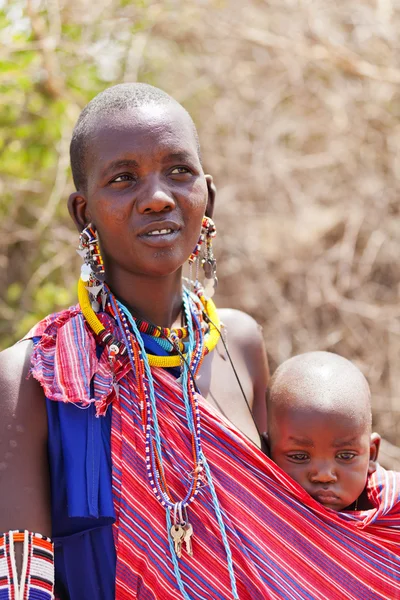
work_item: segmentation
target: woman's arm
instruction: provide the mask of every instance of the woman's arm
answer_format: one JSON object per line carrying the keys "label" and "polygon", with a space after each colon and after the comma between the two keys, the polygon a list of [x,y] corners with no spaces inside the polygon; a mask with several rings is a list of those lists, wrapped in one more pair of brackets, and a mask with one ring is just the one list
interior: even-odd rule
{"label": "woman's arm", "polygon": [[[47,449],[47,420],[45,400],[41,386],[32,378],[28,379],[32,343],[26,340],[0,353],[0,533],[5,533],[11,530],[26,530],[47,536],[51,535],[49,468]],[[22,544],[16,544],[17,569],[21,567]]]}
{"label": "woman's arm", "polygon": [[257,331],[254,332],[254,342],[251,349],[252,358],[250,368],[252,372],[253,381],[254,397],[252,409],[254,419],[256,423],[259,432],[262,434],[267,431],[267,418],[266,395],[270,377],[268,362],[262,330],[261,326],[257,324]]}
{"label": "woman's arm", "polygon": [[249,387],[246,391],[246,395],[249,402],[254,421],[260,434],[267,430],[266,394],[269,381],[269,368],[261,326],[249,315],[241,311],[230,309],[221,309],[221,318],[227,327],[227,336],[228,344],[240,381],[245,382],[249,378]]}

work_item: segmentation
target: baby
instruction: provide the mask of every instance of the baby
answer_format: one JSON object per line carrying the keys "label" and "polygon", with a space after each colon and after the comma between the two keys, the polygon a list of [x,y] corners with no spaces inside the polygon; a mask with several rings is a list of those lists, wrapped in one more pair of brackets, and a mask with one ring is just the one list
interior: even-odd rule
{"label": "baby", "polygon": [[271,458],[315,499],[326,507],[336,511],[349,510],[363,510],[371,508],[365,490],[368,475],[375,471],[381,436],[371,432],[371,398],[368,384],[360,369],[344,358],[330,352],[311,352],[296,356],[284,362],[276,371],[272,379],[268,399],[268,441]]}

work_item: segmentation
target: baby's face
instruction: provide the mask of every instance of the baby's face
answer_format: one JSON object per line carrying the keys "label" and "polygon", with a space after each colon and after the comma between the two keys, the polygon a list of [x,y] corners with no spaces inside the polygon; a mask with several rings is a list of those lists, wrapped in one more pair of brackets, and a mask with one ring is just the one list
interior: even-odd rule
{"label": "baby's face", "polygon": [[271,416],[271,423],[269,431],[269,439],[271,458],[315,499],[328,508],[339,511],[349,507],[355,502],[365,488],[368,472],[374,470],[377,448],[370,434],[368,419],[356,421],[341,414],[323,413],[316,411],[294,409],[286,406],[281,408],[278,414]]}

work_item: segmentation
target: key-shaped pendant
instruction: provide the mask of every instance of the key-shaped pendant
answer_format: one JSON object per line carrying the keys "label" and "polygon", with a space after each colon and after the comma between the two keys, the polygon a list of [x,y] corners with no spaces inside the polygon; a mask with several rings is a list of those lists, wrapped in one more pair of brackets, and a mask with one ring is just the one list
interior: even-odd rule
{"label": "key-shaped pendant", "polygon": [[170,534],[174,543],[174,547],[176,554],[178,558],[181,558],[182,552],[182,541],[184,537],[185,533],[185,532],[182,526],[178,524],[172,525],[170,530]]}
{"label": "key-shaped pendant", "polygon": [[183,528],[184,532],[183,541],[184,541],[186,545],[186,549],[187,553],[191,556],[193,556],[192,543],[191,539],[193,534],[193,528],[190,523],[186,523]]}

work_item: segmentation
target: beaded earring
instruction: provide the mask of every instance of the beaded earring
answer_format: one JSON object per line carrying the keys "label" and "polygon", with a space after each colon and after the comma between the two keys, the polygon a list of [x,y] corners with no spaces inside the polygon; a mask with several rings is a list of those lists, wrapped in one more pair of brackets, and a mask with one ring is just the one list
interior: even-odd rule
{"label": "beaded earring", "polygon": [[[200,236],[196,246],[189,258],[189,268],[190,272],[189,279],[192,280],[191,270],[192,271],[193,264],[196,264],[195,287],[198,285],[198,276],[200,261],[203,268],[206,281],[205,280],[204,290],[207,296],[211,299],[214,294],[218,283],[216,272],[216,260],[213,253],[212,240],[216,235],[216,228],[214,222],[210,217],[204,216],[203,218]],[[203,257],[200,260],[200,254],[204,242],[206,243]]]}
{"label": "beaded earring", "polygon": [[77,252],[83,259],[84,263],[81,268],[81,280],[85,283],[87,283],[86,288],[90,295],[90,299],[92,308],[95,312],[99,312],[101,303],[104,309],[106,298],[106,293],[104,289],[105,273],[103,261],[100,253],[98,235],[93,225],[90,224],[80,232],[79,241],[79,246]]}
{"label": "beaded earring", "polygon": [[216,235],[216,228],[214,222],[208,217],[206,217],[207,221],[206,234],[206,242],[205,255],[202,261],[202,264],[206,280],[205,287],[205,292],[208,297],[212,298],[215,292],[218,282],[216,271],[217,262],[213,253],[212,240]]}

